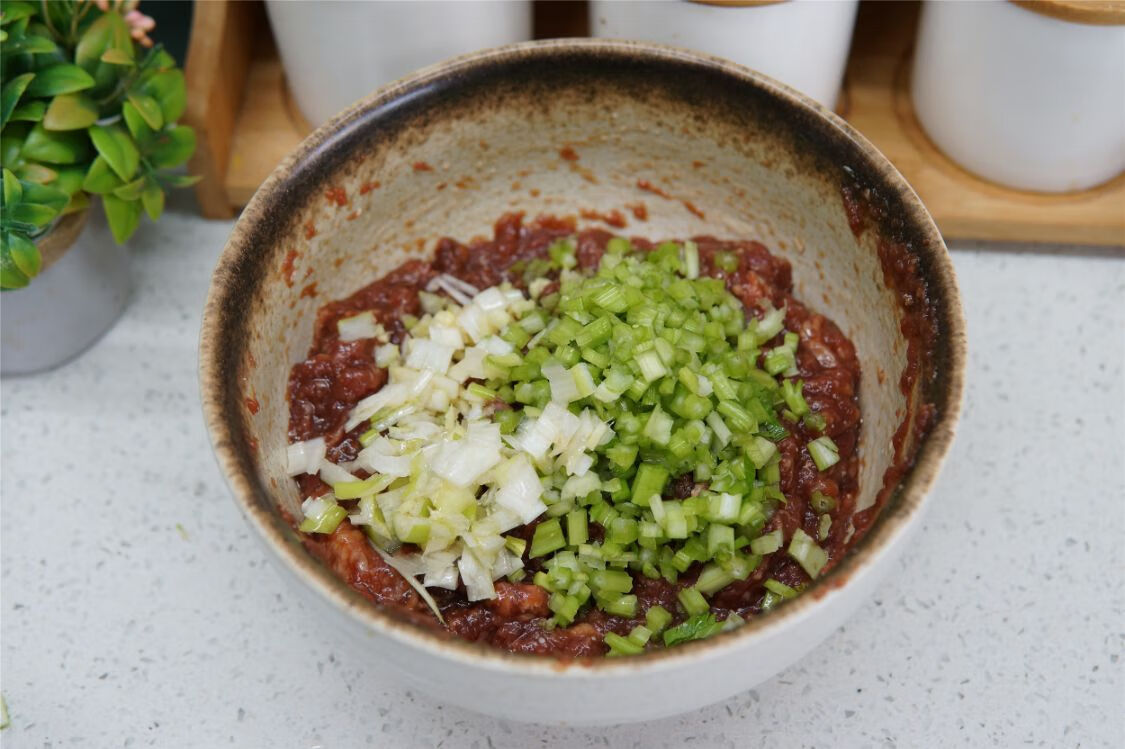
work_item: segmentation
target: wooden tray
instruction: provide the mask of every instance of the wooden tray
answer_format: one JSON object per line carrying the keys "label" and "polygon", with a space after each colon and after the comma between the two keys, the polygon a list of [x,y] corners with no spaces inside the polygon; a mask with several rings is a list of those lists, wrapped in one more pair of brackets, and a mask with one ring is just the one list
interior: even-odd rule
{"label": "wooden tray", "polygon": [[[839,112],[889,157],[916,189],[948,239],[965,239],[1125,246],[1125,174],[1095,189],[1058,196],[1012,190],[978,178],[953,163],[932,145],[915,119],[909,96],[909,69],[919,7],[918,2],[865,2],[861,3]],[[205,178],[196,188],[201,210],[207,217],[229,217],[242,207],[273,168],[310,130],[291,99],[261,2],[197,2],[187,64],[188,120],[199,132],[199,146],[191,167]],[[585,26],[575,14],[585,14],[584,3],[569,3],[569,15],[551,12],[549,23],[564,29],[542,28],[545,14],[536,10],[537,36],[562,36]]]}

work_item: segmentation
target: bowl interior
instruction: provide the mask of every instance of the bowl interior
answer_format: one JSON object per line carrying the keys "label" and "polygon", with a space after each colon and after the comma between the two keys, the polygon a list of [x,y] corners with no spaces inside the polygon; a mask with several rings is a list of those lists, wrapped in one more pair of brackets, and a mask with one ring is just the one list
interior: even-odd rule
{"label": "bowl interior", "polygon": [[[506,211],[578,217],[581,226],[618,212],[627,222],[623,234],[656,239],[706,234],[729,239],[757,239],[792,263],[797,298],[833,319],[856,345],[862,370],[859,510],[873,505],[894,457],[893,436],[903,422],[917,418],[923,401],[935,404],[938,417],[915,467],[888,502],[881,524],[913,512],[944,453],[960,396],[961,334],[958,303],[946,252],[936,228],[901,177],[864,141],[839,120],[797,94],[738,66],[673,50],[629,43],[587,41],[516,46],[460,59],[380,91],[312,135],[260,190],[238,223],[216,273],[202,340],[204,406],[221,461],[245,510],[275,517],[280,506],[295,514],[301,499],[284,469],[288,408],[285,394],[289,368],[307,354],[317,308],[354,291],[412,257],[428,256],[442,235],[464,240],[491,234],[493,222]],[[891,240],[905,245],[927,284],[940,332],[927,377],[908,395],[899,388],[907,358],[899,297],[886,281],[878,247]],[[884,209],[871,212],[861,233],[852,232],[841,190],[856,184]],[[286,555],[303,555],[291,531],[278,531]]]}

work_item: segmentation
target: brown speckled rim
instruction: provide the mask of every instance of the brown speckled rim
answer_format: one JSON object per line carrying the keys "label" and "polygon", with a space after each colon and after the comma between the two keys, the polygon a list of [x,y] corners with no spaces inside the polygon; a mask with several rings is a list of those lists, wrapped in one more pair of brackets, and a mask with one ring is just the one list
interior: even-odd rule
{"label": "brown speckled rim", "polygon": [[[741,645],[816,613],[824,599],[856,574],[867,571],[919,514],[951,445],[961,406],[966,352],[965,328],[953,267],[939,230],[911,187],[883,155],[841,118],[808,98],[763,75],[728,61],[671,47],[626,41],[574,39],[517,44],[463,56],[421,71],[376,91],[314,132],[277,167],[252,198],[235,227],[217,264],[204,311],[200,344],[201,397],[206,424],[219,463],[237,504],[252,527],[285,567],[326,602],[370,630],[413,648],[486,669],[550,678],[618,678],[633,673],[667,669],[700,656],[734,653]],[[441,110],[443,89],[477,75],[525,76],[546,64],[587,66],[662,67],[712,77],[728,97],[741,95],[768,98],[787,114],[786,127],[797,130],[844,160],[864,183],[878,191],[893,211],[896,229],[918,258],[935,304],[940,334],[935,359],[936,385],[926,396],[938,406],[938,416],[909,470],[865,537],[832,571],[817,581],[806,594],[736,630],[702,641],[636,658],[577,661],[562,667],[554,658],[514,654],[419,628],[365,599],[305,552],[257,479],[253,452],[246,444],[239,408],[238,377],[247,324],[246,301],[263,281],[261,256],[271,253],[271,241],[282,235],[280,215],[313,188],[347,161],[346,142],[361,128],[373,128],[405,106]]]}

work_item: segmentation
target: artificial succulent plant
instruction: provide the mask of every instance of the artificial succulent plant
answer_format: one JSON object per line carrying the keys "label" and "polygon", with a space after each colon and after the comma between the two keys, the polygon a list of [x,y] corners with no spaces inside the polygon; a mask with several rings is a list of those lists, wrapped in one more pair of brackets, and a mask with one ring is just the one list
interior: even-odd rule
{"label": "artificial succulent plant", "polygon": [[163,212],[166,189],[191,185],[196,179],[176,170],[192,156],[196,141],[192,128],[177,123],[186,108],[185,78],[170,55],[147,38],[154,23],[138,11],[136,0],[57,0],[34,2],[0,0],[0,161],[3,167],[3,187],[0,208],[0,289],[23,288],[40,270],[41,260],[35,241],[50,231],[61,216],[86,209],[93,195],[101,196],[108,223],[116,241],[124,243],[138,227],[143,212],[155,221]]}

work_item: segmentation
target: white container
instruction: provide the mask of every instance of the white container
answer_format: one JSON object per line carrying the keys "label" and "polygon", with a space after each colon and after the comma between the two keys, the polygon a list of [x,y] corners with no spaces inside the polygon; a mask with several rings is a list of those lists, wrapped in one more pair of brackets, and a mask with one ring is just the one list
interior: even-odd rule
{"label": "white container", "polygon": [[[114,241],[99,204],[88,210],[89,220],[77,215],[66,217],[39,245],[45,260],[57,251],[62,254],[24,288],[0,293],[0,371],[4,376],[30,374],[54,368],[80,354],[100,338],[120,316],[128,300],[130,283],[128,250]],[[62,246],[50,247],[48,243],[58,244]]]}
{"label": "white container", "polygon": [[531,39],[532,29],[531,3],[527,0],[497,0],[366,2],[266,0],[267,11],[291,91],[300,110],[311,125],[318,126],[359,98],[366,96],[376,88],[416,70],[448,58],[489,47]]}
{"label": "white container", "polygon": [[766,74],[802,92],[829,108],[834,108],[841,87],[859,0],[837,0],[833,2],[810,0],[794,0],[786,2],[726,3],[649,1],[593,0],[590,4],[590,33],[595,37],[649,41],[689,48],[728,59]]}
{"label": "white container", "polygon": [[1077,16],[1086,22],[1053,17],[1045,12],[1063,10],[1053,3],[1038,3],[1039,13],[1009,2],[926,2],[921,20],[913,72],[912,97],[919,122],[938,148],[963,167],[979,176],[1011,187],[1044,192],[1061,192],[1086,189],[1111,179],[1125,169],[1125,15],[1119,10],[1116,26],[1111,12],[1099,16]]}

